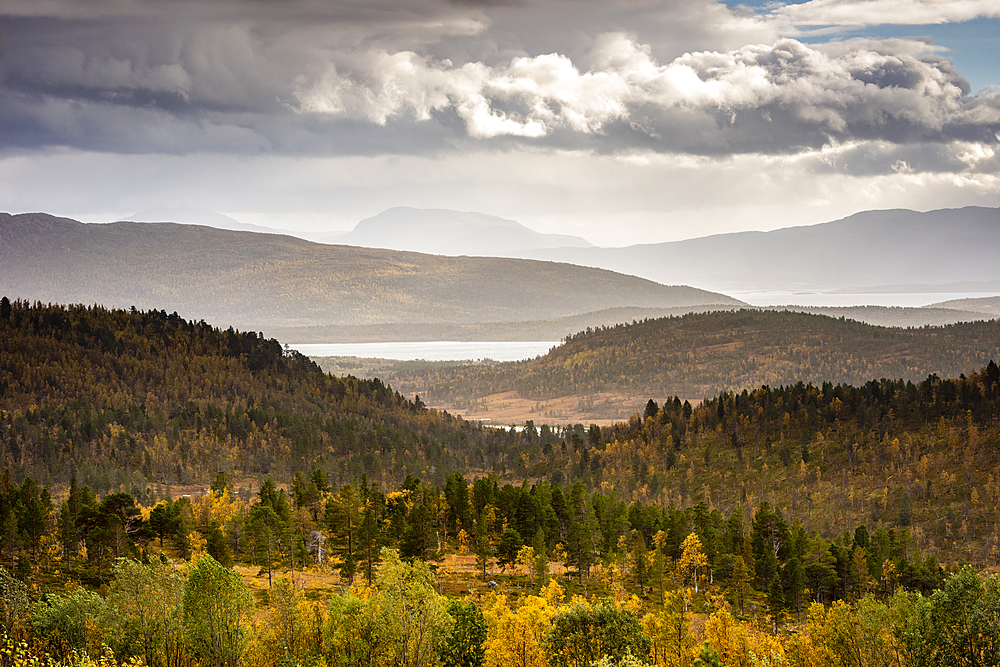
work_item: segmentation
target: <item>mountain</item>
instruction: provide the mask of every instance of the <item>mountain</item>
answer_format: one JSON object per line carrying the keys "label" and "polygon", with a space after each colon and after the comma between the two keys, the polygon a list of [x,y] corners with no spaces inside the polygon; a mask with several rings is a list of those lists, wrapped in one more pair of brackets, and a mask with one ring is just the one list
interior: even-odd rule
{"label": "mountain", "polygon": [[885,377],[916,381],[933,374],[951,378],[1000,358],[1000,320],[915,329],[884,328],[823,315],[771,310],[738,310],[685,315],[602,328],[577,334],[544,356],[532,360],[493,365],[445,368],[384,377],[397,389],[409,395],[416,392],[431,404],[453,409],[485,397],[511,391],[531,401],[570,396],[586,397],[611,392],[698,399],[723,391],[740,391],[766,385],[774,387],[802,382],[863,385],[870,380]]}
{"label": "mountain", "polygon": [[240,222],[228,216],[207,209],[195,208],[184,208],[154,207],[138,212],[131,216],[125,218],[120,222],[170,222],[182,224],[192,224],[213,227],[219,229],[275,234],[290,234],[287,231]]}
{"label": "mountain", "polygon": [[582,248],[592,247],[589,242],[581,237],[538,233],[514,221],[480,213],[435,209],[421,209],[406,207],[390,208],[374,217],[360,221],[352,232],[330,238],[334,243],[358,246],[419,252],[442,255],[518,256],[525,251],[563,247]]}
{"label": "mountain", "polygon": [[933,304],[927,308],[934,308],[949,309],[978,312],[983,313],[991,317],[1000,317],[1000,296],[995,297],[991,297],[960,299],[951,300],[939,303]]}
{"label": "mountain", "polygon": [[195,208],[154,207],[136,213],[119,221],[124,222],[167,222],[207,226],[219,229],[286,235],[313,241],[324,242],[337,234],[332,232],[314,232],[294,231],[251,224],[241,222],[231,217],[208,209]]}
{"label": "mountain", "polygon": [[720,291],[811,289],[829,290],[865,285],[991,281],[1000,279],[1000,264],[989,259],[988,248],[1000,248],[1000,209],[971,207],[923,212],[904,210],[867,211],[825,224],[793,227],[766,232],[744,232],[718,235],[668,243],[635,245],[622,248],[564,248],[534,251],[518,255],[626,272],[666,284],[683,283]]}
{"label": "mountain", "polygon": [[103,304],[109,306],[165,309],[223,326],[259,329],[271,325],[367,324],[393,322],[481,322],[550,319],[615,307],[633,306],[665,308],[707,304],[740,305],[736,299],[689,287],[664,286],[641,278],[594,269],[550,262],[497,258],[447,257],[387,250],[324,245],[286,236],[222,230],[204,226],[124,222],[91,225],[38,213],[17,215],[0,214],[0,294],[30,300]]}

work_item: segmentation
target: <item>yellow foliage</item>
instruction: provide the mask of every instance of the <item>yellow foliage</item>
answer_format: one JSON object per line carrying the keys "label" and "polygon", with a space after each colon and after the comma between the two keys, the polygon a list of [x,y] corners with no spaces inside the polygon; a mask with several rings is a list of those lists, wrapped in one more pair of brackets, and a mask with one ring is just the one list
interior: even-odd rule
{"label": "yellow foliage", "polygon": [[369,585],[364,577],[358,577],[353,585],[349,587],[350,594],[355,596],[366,602],[370,600],[378,591],[374,585]]}
{"label": "yellow foliage", "polygon": [[111,649],[106,646],[100,646],[100,657],[96,659],[92,658],[85,653],[73,653],[64,660],[58,660],[48,654],[39,654],[31,649],[27,643],[19,642],[5,637],[0,639],[0,664],[11,667],[143,667],[144,663],[140,658],[131,658],[119,662],[115,657]]}
{"label": "yellow foliage", "polygon": [[699,569],[708,565],[708,561],[707,557],[704,553],[700,539],[696,533],[692,532],[685,539],[682,544],[682,554],[678,564],[678,569],[682,572],[693,577],[695,584],[695,591],[698,592],[698,573]]}
{"label": "yellow foliage", "polygon": [[544,652],[543,645],[549,631],[552,619],[560,609],[557,605],[551,604],[549,600],[562,599],[562,589],[553,581],[543,591],[543,596],[527,596],[515,613],[509,606],[505,595],[494,595],[487,598],[483,606],[483,612],[489,626],[485,649],[486,667],[549,667]]}
{"label": "yellow foliage", "polygon": [[706,638],[719,653],[721,661],[728,667],[755,667],[763,664],[774,665],[785,664],[785,649],[778,638],[752,623],[742,623],[733,618],[727,609],[723,608],[712,614],[706,622],[704,630]]}
{"label": "yellow foliage", "polygon": [[541,596],[544,597],[549,605],[557,607],[562,604],[565,596],[565,590],[559,585],[555,579],[552,579],[547,586],[543,587],[540,593]]}
{"label": "yellow foliage", "polygon": [[831,630],[828,620],[828,610],[823,604],[814,602],[808,610],[806,622],[797,635],[790,636],[787,648],[787,656],[792,667],[832,667],[840,663],[829,648]]}

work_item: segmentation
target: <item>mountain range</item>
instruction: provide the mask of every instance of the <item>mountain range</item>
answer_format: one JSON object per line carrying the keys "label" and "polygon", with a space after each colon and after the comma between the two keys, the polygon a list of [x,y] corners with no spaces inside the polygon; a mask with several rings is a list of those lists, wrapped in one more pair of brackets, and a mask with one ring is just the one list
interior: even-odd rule
{"label": "mountain range", "polygon": [[581,237],[538,233],[515,221],[481,213],[396,206],[359,222],[350,233],[286,232],[277,229],[244,224],[226,216],[199,209],[151,209],[132,216],[132,220],[194,223],[235,230],[288,234],[325,243],[436,254],[505,257],[562,262],[639,276],[663,284],[686,284],[731,294],[758,290],[829,291],[844,294],[901,293],[1000,293],[1000,267],[984,256],[984,249],[1000,246],[1000,209],[976,207],[918,212],[904,209],[861,212],[843,219],[820,224],[790,227],[766,232],[754,231],[723,234],[665,243],[641,244],[624,247],[597,247]]}
{"label": "mountain range", "polygon": [[649,280],[598,269],[531,260],[484,257],[445,257],[409,252],[319,244],[288,236],[224,230],[195,225],[120,222],[93,225],[39,213],[18,215],[0,214],[0,293],[15,299],[173,310],[190,319],[204,319],[216,325],[260,329],[271,326],[421,322],[506,322],[557,318],[615,307],[669,308],[712,304],[741,305],[736,299],[690,287],[661,285]]}
{"label": "mountain range", "polygon": [[791,227],[767,232],[752,231],[711,236],[667,243],[634,245],[622,248],[561,248],[523,253],[521,257],[530,257],[626,272],[664,283],[682,282],[724,292],[740,292],[748,290],[824,290],[921,283],[923,291],[931,291],[936,284],[942,287],[936,291],[948,291],[944,284],[965,281],[980,282],[1000,280],[1000,264],[990,259],[990,248],[1000,248],[1000,209],[975,207],[920,212],[908,210],[864,211],[840,220],[816,225]]}

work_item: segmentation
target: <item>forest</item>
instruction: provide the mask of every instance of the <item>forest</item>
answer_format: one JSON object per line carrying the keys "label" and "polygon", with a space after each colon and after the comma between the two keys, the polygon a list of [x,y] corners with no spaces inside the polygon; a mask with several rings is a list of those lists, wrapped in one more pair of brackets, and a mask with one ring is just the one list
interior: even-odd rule
{"label": "forest", "polygon": [[697,404],[674,396],[612,427],[527,425],[521,430],[485,429],[411,401],[381,382],[327,376],[308,360],[257,334],[218,329],[163,312],[35,304],[0,299],[0,620],[7,637],[0,664],[289,665],[684,665],[986,665],[1000,661],[1000,584],[991,572],[998,564],[1000,368],[992,360],[950,377],[844,383],[793,383],[722,392]]}
{"label": "forest", "polygon": [[365,473],[378,482],[401,482],[405,475],[432,467],[443,469],[474,467],[471,461],[489,447],[489,431],[406,399],[378,380],[338,379],[324,373],[307,358],[253,332],[226,331],[160,311],[110,310],[94,306],[53,306],[8,300],[0,326],[0,459],[17,477],[28,475],[47,486],[67,487],[72,476],[101,493],[121,488],[140,496],[146,488],[202,484],[221,469],[244,479],[270,475],[287,480],[297,470],[321,464],[337,480],[348,480]]}
{"label": "forest", "polygon": [[[3,664],[92,665],[512,665],[637,666],[772,665],[986,665],[1000,657],[1000,580],[954,563],[945,568],[915,547],[907,529],[859,527],[829,540],[762,501],[745,523],[742,510],[726,515],[702,501],[684,509],[632,502],[576,484],[500,485],[494,476],[469,481],[456,472],[441,489],[409,477],[401,488],[385,493],[366,483],[333,489],[318,468],[308,476],[298,472],[286,491],[268,480],[249,502],[232,493],[230,477],[220,472],[204,495],[162,499],[147,508],[123,491],[100,497],[74,482],[56,511],[51,494],[27,477],[21,486],[0,474],[0,619],[8,642],[0,648]],[[319,575],[335,585],[306,587],[306,578]],[[461,574],[460,563],[471,564],[474,574]]]}
{"label": "forest", "polygon": [[406,396],[418,393],[433,404],[461,408],[481,397],[513,390],[523,397],[539,399],[573,395],[586,396],[602,392],[643,393],[649,396],[679,396],[693,401],[725,391],[752,390],[763,385],[775,386],[799,383],[861,384],[882,377],[918,381],[933,373],[943,377],[955,377],[1000,357],[1000,321],[985,321],[906,329],[875,326],[847,319],[799,312],[743,309],[658,318],[590,329],[565,337],[565,343],[544,356],[528,361],[393,373],[383,377]]}

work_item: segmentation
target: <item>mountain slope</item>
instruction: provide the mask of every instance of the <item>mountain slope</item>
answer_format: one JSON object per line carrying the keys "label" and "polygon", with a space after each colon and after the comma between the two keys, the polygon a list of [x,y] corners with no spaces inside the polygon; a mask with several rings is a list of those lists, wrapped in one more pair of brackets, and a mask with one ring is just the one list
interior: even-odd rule
{"label": "mountain slope", "polygon": [[288,234],[289,232],[267,227],[240,222],[228,216],[206,209],[193,209],[162,207],[154,207],[136,213],[119,221],[122,222],[147,222],[151,223],[166,222],[200,225],[235,231],[244,231],[274,234]]}
{"label": "mountain slope", "polygon": [[765,385],[776,386],[801,382],[861,384],[882,377],[919,381],[932,373],[952,377],[1000,358],[1000,321],[978,322],[917,329],[892,329],[824,316],[784,311],[739,310],[687,315],[677,318],[665,318],[583,332],[538,359],[491,366],[457,367],[385,376],[386,380],[403,393],[415,392],[433,404],[452,408],[486,396],[514,390],[521,398],[544,399],[566,396],[586,396],[606,392],[657,396],[676,395],[693,400],[722,391],[740,391]]}
{"label": "mountain slope", "polygon": [[[456,323],[392,323],[365,325],[334,325],[299,327],[267,326],[264,333],[280,340],[296,343],[331,343],[411,341],[557,341],[589,328],[607,327],[639,320],[675,316],[718,310],[735,310],[741,306],[704,305],[669,308],[612,308],[600,311],[546,320],[506,322]],[[985,307],[980,307],[980,311],[930,306],[915,308],[875,306],[830,307],[780,306],[764,310],[789,310],[849,319],[879,326],[900,328],[944,325],[995,319]]]}
{"label": "mountain slope", "polygon": [[208,209],[195,208],[155,207],[140,211],[119,221],[124,222],[174,223],[199,225],[234,231],[244,231],[271,234],[287,235],[316,242],[329,242],[329,238],[337,233],[331,232],[309,232],[305,231],[281,229],[241,222],[231,217]]}
{"label": "mountain slope", "polygon": [[419,209],[407,207],[390,208],[374,217],[360,221],[352,232],[332,238],[333,242],[340,244],[448,255],[516,256],[525,251],[548,248],[571,247],[590,247],[591,243],[580,237],[536,232],[514,221],[475,212],[462,212],[440,209]]}
{"label": "mountain slope", "polygon": [[86,224],[42,214],[0,215],[0,292],[13,298],[175,310],[190,318],[255,329],[273,325],[366,324],[382,322],[473,322],[547,319],[621,306],[672,307],[707,304],[740,304],[729,297],[688,287],[672,287],[606,271],[549,262],[495,258],[453,258],[385,250],[322,245],[286,236],[230,231],[192,225],[137,223]]}
{"label": "mountain slope", "polygon": [[[325,374],[301,354],[285,352],[277,341],[264,339],[253,332],[226,331],[154,310],[139,312],[80,306],[30,305],[15,299],[9,309],[0,307],[0,459],[19,474],[66,484],[73,473],[96,490],[145,489],[147,484],[207,482],[221,469],[240,476],[277,475],[281,480],[314,465],[345,472],[345,481],[366,472],[374,480],[398,480],[435,464],[445,471],[465,464],[465,447],[485,444],[490,433],[406,400],[378,380],[337,379]],[[399,453],[379,460],[378,447]],[[429,434],[437,448],[425,455]]]}
{"label": "mountain slope", "polygon": [[935,308],[961,310],[983,313],[990,317],[996,317],[1000,316],[1000,296],[993,297],[958,299],[932,304],[927,308]]}
{"label": "mountain slope", "polygon": [[692,284],[715,290],[732,291],[758,289],[833,289],[863,285],[1000,280],[1000,265],[986,257],[984,249],[1000,247],[1000,209],[969,207],[921,213],[907,210],[866,211],[835,222],[760,232],[725,234],[669,243],[637,245],[623,248],[590,248],[543,250],[520,255],[628,272],[659,282]]}

